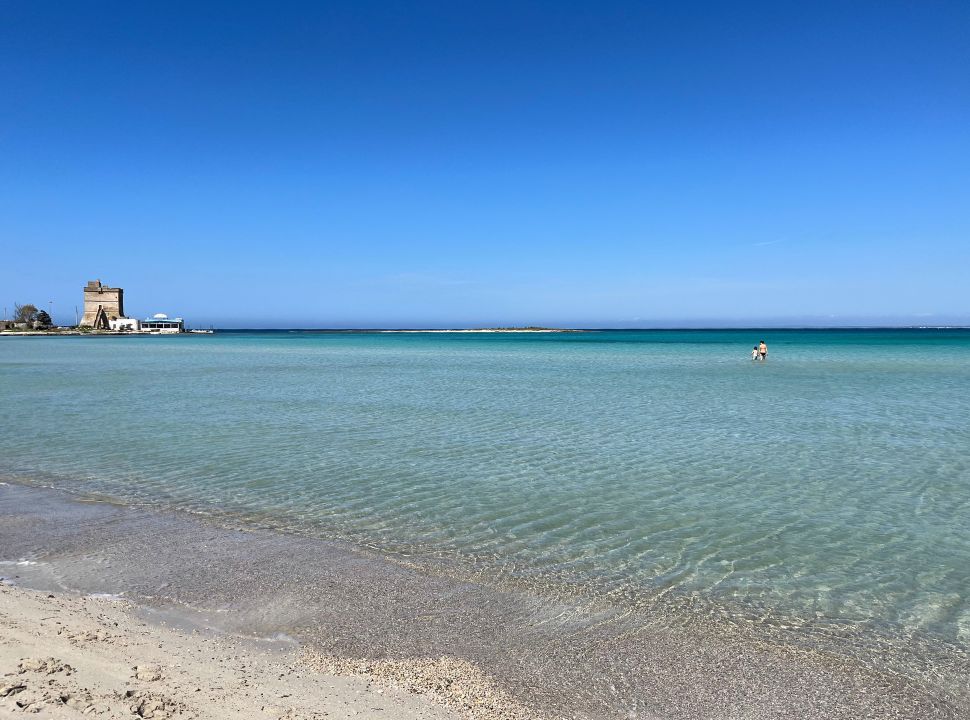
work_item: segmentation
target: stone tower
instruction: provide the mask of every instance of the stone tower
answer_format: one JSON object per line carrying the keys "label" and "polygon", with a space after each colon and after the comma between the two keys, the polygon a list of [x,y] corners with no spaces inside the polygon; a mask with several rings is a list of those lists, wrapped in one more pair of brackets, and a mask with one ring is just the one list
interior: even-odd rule
{"label": "stone tower", "polygon": [[84,314],[80,325],[106,329],[109,328],[109,320],[120,317],[125,317],[123,307],[123,289],[106,287],[101,284],[100,280],[89,281],[84,289]]}

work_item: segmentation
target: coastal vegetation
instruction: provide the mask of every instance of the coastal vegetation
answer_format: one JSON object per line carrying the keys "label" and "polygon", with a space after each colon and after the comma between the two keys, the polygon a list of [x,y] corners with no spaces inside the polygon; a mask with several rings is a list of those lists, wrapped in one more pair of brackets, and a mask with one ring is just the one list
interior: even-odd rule
{"label": "coastal vegetation", "polygon": [[38,308],[34,305],[29,303],[21,305],[22,304],[15,303],[14,308],[14,321],[18,323],[32,323],[38,319]]}
{"label": "coastal vegetation", "polygon": [[0,331],[28,331],[49,330],[53,324],[51,317],[48,312],[38,309],[35,305],[28,303],[24,304],[14,303],[13,320],[3,319],[0,323]]}

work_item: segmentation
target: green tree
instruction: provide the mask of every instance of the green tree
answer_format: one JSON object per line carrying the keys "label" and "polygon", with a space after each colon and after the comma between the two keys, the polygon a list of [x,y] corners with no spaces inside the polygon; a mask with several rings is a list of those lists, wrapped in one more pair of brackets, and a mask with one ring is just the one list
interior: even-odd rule
{"label": "green tree", "polygon": [[14,316],[15,322],[22,323],[30,323],[37,319],[38,310],[37,307],[32,304],[19,305],[15,303],[14,308]]}
{"label": "green tree", "polygon": [[51,317],[47,312],[43,310],[39,310],[36,315],[36,321],[43,325],[48,326],[52,325],[52,321]]}

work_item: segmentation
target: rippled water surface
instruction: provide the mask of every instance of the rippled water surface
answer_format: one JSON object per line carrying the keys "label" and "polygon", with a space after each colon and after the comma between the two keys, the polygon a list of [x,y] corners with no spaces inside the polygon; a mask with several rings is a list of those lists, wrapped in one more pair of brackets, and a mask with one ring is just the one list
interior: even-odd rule
{"label": "rippled water surface", "polygon": [[[496,335],[466,334],[232,333],[193,337],[9,338],[0,339],[0,474],[135,501],[238,515],[252,522],[360,543],[412,558],[446,558],[486,579],[597,593],[617,599],[699,598],[731,611],[869,625],[893,632],[924,634],[966,648],[970,641],[970,331],[674,331]],[[771,350],[768,363],[751,363],[750,347],[764,336]]]}

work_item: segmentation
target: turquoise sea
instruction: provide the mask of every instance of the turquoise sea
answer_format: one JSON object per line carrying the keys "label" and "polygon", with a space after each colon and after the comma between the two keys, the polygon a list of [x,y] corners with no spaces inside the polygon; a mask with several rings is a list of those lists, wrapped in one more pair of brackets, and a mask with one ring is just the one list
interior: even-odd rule
{"label": "turquoise sea", "polygon": [[[725,617],[752,618],[826,635],[851,627],[883,644],[902,637],[918,646],[966,653],[970,639],[970,330],[894,330],[606,331],[553,334],[367,333],[298,331],[220,332],[212,336],[0,338],[0,477],[133,503],[172,507],[325,538],[338,538],[414,562],[438,563],[457,575],[564,596],[573,593],[644,606],[663,602],[715,609]],[[750,348],[762,338],[770,345],[767,363],[751,362]]]}

